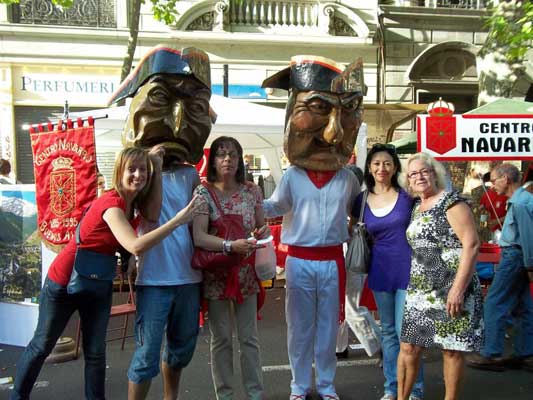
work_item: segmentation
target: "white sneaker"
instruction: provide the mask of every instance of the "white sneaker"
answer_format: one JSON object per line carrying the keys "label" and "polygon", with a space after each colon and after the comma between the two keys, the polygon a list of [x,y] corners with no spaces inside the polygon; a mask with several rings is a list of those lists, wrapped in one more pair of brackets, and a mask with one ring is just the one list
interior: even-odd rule
{"label": "white sneaker", "polygon": [[380,400],[396,400],[396,397],[394,395],[390,394],[387,393],[382,396]]}

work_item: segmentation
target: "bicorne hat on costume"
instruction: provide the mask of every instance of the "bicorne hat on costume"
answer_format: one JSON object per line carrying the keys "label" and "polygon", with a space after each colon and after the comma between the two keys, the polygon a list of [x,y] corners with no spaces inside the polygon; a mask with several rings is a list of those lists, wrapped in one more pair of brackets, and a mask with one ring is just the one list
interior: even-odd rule
{"label": "bicorne hat on costume", "polygon": [[152,76],[158,74],[169,74],[193,76],[208,89],[211,89],[210,66],[209,58],[207,54],[201,50],[194,47],[189,47],[181,49],[176,49],[166,45],[158,45],[145,55],[136,67],[126,78],[121,85],[108,102],[109,105],[127,97],[133,97],[138,89]]}
{"label": "bicorne hat on costume", "polygon": [[312,90],[336,93],[357,93],[366,94],[366,87],[364,83],[363,68],[363,60],[360,58],[345,68],[337,62],[327,58],[316,56],[299,55],[291,58],[290,66],[265,79],[262,84],[262,88],[275,88],[287,90],[295,89],[299,91],[310,91]]}

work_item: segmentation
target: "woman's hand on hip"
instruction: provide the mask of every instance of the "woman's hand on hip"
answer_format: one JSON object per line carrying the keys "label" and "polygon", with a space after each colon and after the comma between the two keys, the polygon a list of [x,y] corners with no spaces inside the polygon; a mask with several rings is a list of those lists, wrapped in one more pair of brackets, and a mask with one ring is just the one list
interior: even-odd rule
{"label": "woman's hand on hip", "polygon": [[461,290],[456,289],[452,286],[448,294],[446,305],[446,309],[449,316],[454,318],[460,315],[463,310],[464,294]]}

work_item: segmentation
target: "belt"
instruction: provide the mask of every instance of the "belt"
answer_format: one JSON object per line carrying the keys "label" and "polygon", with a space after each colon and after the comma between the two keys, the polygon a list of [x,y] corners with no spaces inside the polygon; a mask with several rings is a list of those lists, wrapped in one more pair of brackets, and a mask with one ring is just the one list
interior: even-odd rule
{"label": "belt", "polygon": [[513,248],[520,249],[521,251],[522,247],[520,245],[516,244],[512,244],[508,246],[501,246],[502,249]]}

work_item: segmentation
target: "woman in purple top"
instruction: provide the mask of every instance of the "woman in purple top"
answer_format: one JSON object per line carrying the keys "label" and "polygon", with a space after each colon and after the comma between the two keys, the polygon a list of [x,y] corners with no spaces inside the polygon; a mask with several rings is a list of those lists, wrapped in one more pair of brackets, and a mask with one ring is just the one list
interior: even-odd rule
{"label": "woman in purple top", "polygon": [[[381,337],[383,356],[383,367],[385,379],[383,400],[395,400],[397,396],[397,359],[399,352],[399,341],[411,261],[411,250],[406,238],[406,230],[409,224],[413,200],[399,185],[398,178],[401,171],[401,164],[393,145],[375,144],[368,153],[365,167],[364,178],[369,193],[363,216],[363,220],[373,239],[368,280],[368,286],[373,291],[381,324]],[[423,399],[423,376],[421,368],[412,392],[411,399]],[[352,218],[358,218],[363,196],[362,192],[355,200],[352,210]]]}

